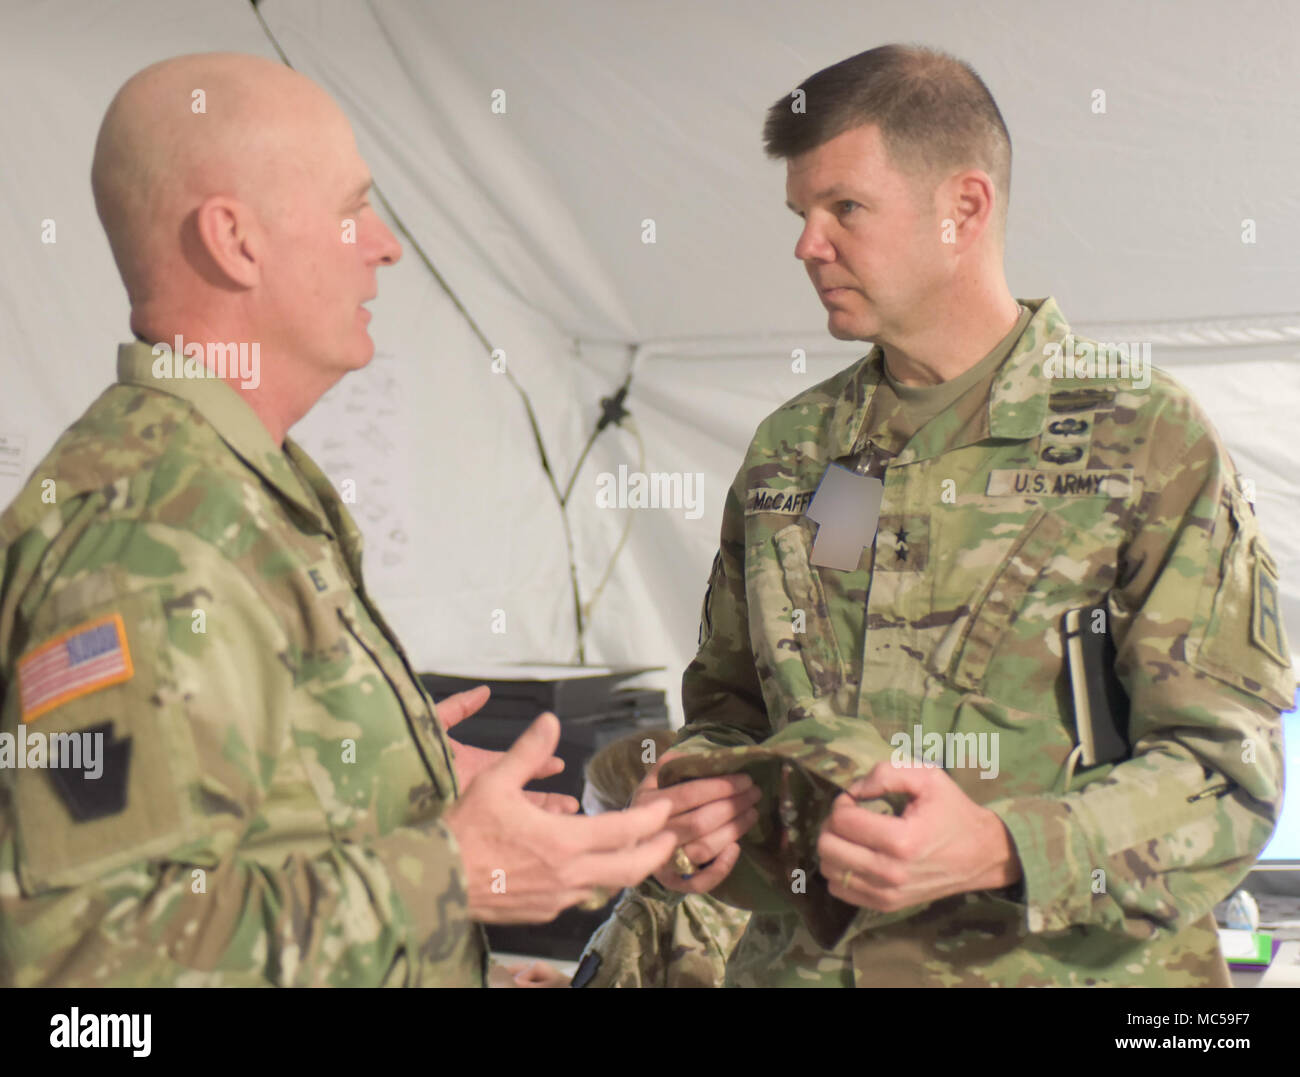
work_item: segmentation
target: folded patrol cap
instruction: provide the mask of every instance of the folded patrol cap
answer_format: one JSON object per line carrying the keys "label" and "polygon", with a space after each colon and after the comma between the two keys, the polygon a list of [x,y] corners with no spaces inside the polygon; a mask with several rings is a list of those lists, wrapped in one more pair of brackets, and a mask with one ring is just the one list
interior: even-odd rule
{"label": "folded patrol cap", "polygon": [[[726,748],[685,746],[688,754],[668,760],[660,770],[659,785],[664,788],[687,780],[745,772],[761,790],[758,821],[741,840],[741,857],[726,879],[710,894],[732,905],[765,913],[797,913],[819,945],[832,949],[860,913],[859,926],[900,918],[898,914],[874,914],[834,898],[818,869],[817,844],[819,833],[836,797],[891,756],[891,749],[872,726],[859,718],[827,715],[795,721],[759,745]],[[907,799],[902,795],[858,801],[863,808],[887,814],[900,814]]]}
{"label": "folded patrol cap", "polygon": [[627,808],[638,787],[659,755],[667,752],[676,738],[676,732],[666,728],[640,729],[605,745],[590,758],[584,768],[584,786],[581,800],[584,812],[590,815]]}

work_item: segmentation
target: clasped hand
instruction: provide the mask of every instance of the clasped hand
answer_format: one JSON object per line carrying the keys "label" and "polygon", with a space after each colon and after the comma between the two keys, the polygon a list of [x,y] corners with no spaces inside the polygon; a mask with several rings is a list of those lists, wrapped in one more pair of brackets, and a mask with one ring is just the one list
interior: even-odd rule
{"label": "clasped hand", "polygon": [[[882,762],[835,800],[818,840],[819,869],[833,896],[856,906],[887,912],[931,902],[957,893],[1006,887],[1022,878],[1012,838],[997,815],[973,802],[944,770],[933,766],[898,767]],[[882,815],[859,806],[856,801],[880,797],[897,792],[911,797],[900,816]]]}

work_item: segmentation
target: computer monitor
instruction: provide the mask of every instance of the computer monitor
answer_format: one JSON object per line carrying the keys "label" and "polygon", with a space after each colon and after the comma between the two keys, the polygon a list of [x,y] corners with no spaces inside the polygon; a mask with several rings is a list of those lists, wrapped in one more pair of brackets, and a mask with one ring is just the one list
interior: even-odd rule
{"label": "computer monitor", "polygon": [[1261,853],[1254,870],[1279,870],[1300,872],[1300,709],[1293,709],[1282,715],[1285,795],[1283,807],[1270,840]]}

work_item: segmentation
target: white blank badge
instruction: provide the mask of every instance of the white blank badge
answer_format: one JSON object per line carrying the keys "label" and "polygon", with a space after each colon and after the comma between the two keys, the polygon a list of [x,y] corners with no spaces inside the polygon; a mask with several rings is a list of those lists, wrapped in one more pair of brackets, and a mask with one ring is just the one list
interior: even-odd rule
{"label": "white blank badge", "polygon": [[883,481],[877,477],[861,475],[839,464],[831,463],[826,469],[806,515],[819,525],[810,557],[810,564],[850,572],[857,568],[864,548],[873,544],[883,497]]}

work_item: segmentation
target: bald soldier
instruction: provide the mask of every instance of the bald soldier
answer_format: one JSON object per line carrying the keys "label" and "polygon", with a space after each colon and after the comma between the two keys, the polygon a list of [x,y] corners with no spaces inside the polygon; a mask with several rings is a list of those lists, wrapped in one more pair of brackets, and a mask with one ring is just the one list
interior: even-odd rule
{"label": "bald soldier", "polygon": [[[1176,381],[1127,352],[1075,337],[1054,299],[1014,299],[1002,269],[1012,150],[1001,113],[970,66],[934,50],[884,45],[818,72],[768,111],[765,148],[786,164],[785,202],[802,223],[796,248],[836,338],[874,343],[863,359],[788,402],[760,424],[725,502],[721,539],[704,602],[699,653],[683,677],[685,759],[665,765],[663,782],[743,771],[759,776],[761,821],[739,847],[701,840],[683,848],[700,871],[659,870],[660,883],[686,893],[710,892],[755,912],[728,965],[729,984],[853,986],[1052,985],[1227,985],[1211,910],[1245,875],[1272,830],[1283,794],[1279,711],[1291,707],[1296,685],[1279,611],[1277,571],[1234,463],[1205,414]],[[1094,671],[1124,691],[1076,702],[1089,678],[1068,664],[1069,652],[1097,655]],[[640,803],[657,797],[658,773],[643,785]]]}
{"label": "bald soldier", "polygon": [[[479,921],[541,922],[603,890],[636,884],[671,855],[678,839],[664,827],[671,803],[586,819],[568,816],[577,803],[536,803],[522,791],[527,780],[556,771],[557,719],[543,714],[503,757],[454,745],[362,581],[360,533],[326,477],[286,433],[327,389],[373,357],[364,303],[376,295],[376,270],[399,260],[400,246],[366,200],[371,180],[343,113],[309,79],[260,58],[220,54],[179,57],[147,68],[124,84],[102,122],[92,174],[95,199],[129,298],[135,342],[118,348],[118,379],[60,439],[0,520],[0,676],[3,734],[27,753],[25,769],[0,768],[0,985],[482,985],[487,954]],[[448,701],[444,723],[452,725],[483,705],[485,689]],[[206,114],[190,111],[195,89],[206,93]],[[355,222],[355,243],[343,241],[345,221]]]}

